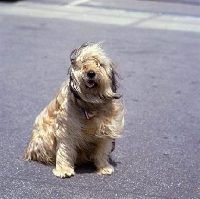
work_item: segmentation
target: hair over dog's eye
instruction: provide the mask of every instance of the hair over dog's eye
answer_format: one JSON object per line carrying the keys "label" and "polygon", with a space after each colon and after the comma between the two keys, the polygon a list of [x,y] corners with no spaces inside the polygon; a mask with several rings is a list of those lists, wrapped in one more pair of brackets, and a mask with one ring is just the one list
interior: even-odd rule
{"label": "hair over dog's eye", "polygon": [[100,67],[103,67],[103,64],[102,63],[98,63],[99,68]]}

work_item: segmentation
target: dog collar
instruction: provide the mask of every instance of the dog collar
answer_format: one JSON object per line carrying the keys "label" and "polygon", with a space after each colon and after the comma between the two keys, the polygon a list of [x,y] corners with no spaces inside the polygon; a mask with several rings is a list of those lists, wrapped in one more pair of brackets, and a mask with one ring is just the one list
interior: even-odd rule
{"label": "dog collar", "polygon": [[93,117],[93,115],[89,114],[86,110],[82,109],[83,113],[84,113],[85,117],[87,120],[91,120]]}

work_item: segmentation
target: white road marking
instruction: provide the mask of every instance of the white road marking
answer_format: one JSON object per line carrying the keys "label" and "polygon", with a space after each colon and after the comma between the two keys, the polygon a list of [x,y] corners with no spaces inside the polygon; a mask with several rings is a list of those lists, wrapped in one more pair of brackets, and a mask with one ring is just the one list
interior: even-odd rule
{"label": "white road marking", "polygon": [[200,17],[190,16],[183,16],[164,14],[141,12],[132,12],[123,10],[98,8],[82,6],[75,6],[87,0],[79,0],[72,2],[74,5],[68,6],[40,4],[28,2],[21,2],[12,5],[0,7],[0,15],[20,15],[29,17],[48,18],[57,18],[61,19],[72,20],[82,22],[105,24],[124,26],[131,26],[135,28],[155,29],[168,30],[186,31],[191,32],[200,32]]}
{"label": "white road marking", "polygon": [[68,4],[66,5],[68,6],[76,6],[83,3],[89,2],[91,0],[76,0]]}

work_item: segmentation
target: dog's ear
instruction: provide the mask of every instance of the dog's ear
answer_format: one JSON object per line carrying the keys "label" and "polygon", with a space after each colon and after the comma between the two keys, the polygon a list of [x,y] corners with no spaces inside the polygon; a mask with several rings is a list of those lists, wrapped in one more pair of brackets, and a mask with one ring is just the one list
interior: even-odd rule
{"label": "dog's ear", "polygon": [[112,68],[112,73],[111,71],[112,75],[111,79],[112,81],[110,82],[112,82],[111,86],[113,93],[116,93],[117,91],[118,86],[116,78],[116,73]]}
{"label": "dog's ear", "polygon": [[70,55],[71,66],[72,65],[74,65],[76,58],[77,49],[76,49],[72,51]]}
{"label": "dog's ear", "polygon": [[85,43],[84,43],[79,47],[78,48],[73,50],[70,55],[70,60],[72,65],[74,65],[77,57],[84,48],[90,45],[93,45],[95,43],[91,42],[87,42]]}
{"label": "dog's ear", "polygon": [[110,65],[111,69],[111,88],[113,92],[114,94],[115,92],[114,98],[117,99],[121,98],[121,95],[119,94],[117,94],[117,90],[119,86],[117,79],[118,78],[120,78],[119,74],[118,74],[115,69],[115,65],[112,61]]}
{"label": "dog's ear", "polygon": [[116,93],[117,92],[118,84],[117,77],[119,77],[118,73],[115,71],[115,65],[112,61],[110,64],[111,72],[111,77],[110,75],[111,81],[111,86],[113,93]]}

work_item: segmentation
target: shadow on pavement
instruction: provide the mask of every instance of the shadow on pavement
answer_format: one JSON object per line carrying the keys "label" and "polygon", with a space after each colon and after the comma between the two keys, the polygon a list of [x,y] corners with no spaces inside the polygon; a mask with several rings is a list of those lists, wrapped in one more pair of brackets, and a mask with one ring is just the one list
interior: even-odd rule
{"label": "shadow on pavement", "polygon": [[0,2],[5,2],[12,3],[20,1],[24,1],[22,0],[0,0]]}
{"label": "shadow on pavement", "polygon": [[[77,165],[75,166],[75,170],[76,174],[93,173],[96,171],[96,168],[93,162],[88,162],[90,163],[86,163],[82,165]],[[110,158],[109,157],[109,162],[112,166],[116,168],[118,164],[121,164],[119,163],[114,161]]]}

